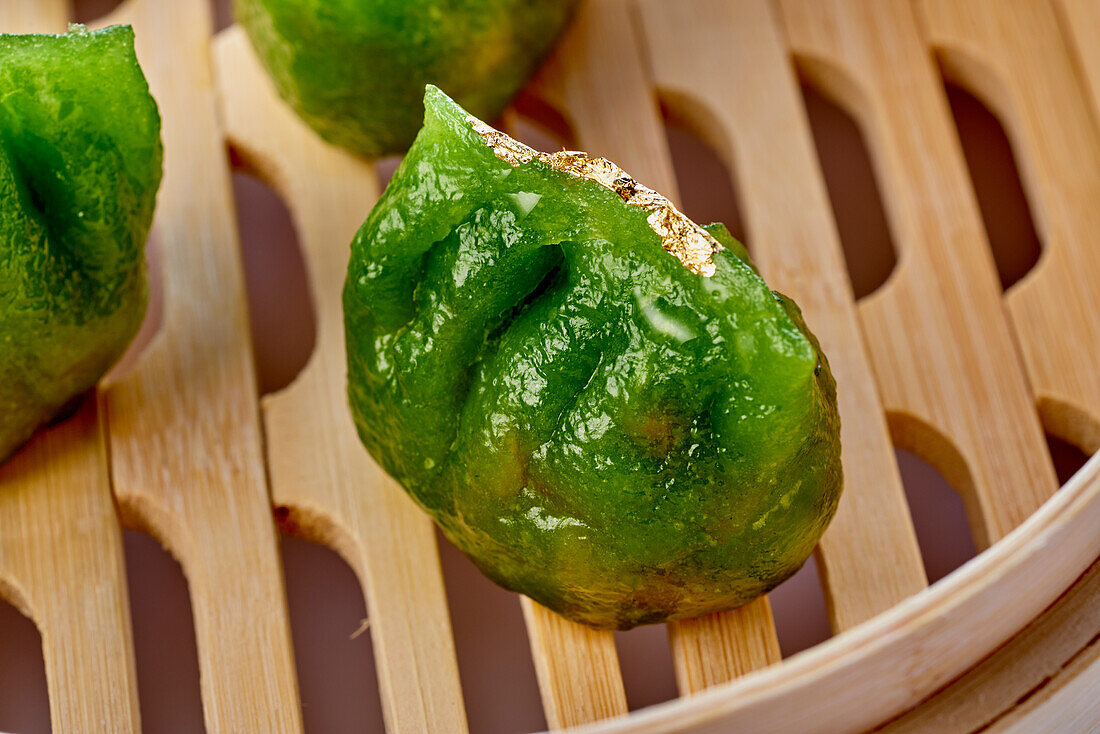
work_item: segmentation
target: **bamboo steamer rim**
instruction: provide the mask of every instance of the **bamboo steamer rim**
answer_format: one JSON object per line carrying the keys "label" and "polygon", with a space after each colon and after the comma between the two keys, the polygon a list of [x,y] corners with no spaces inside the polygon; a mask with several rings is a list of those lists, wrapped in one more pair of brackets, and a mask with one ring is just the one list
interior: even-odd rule
{"label": "bamboo steamer rim", "polygon": [[[791,719],[764,712],[766,708],[788,712],[797,706],[818,723],[818,731],[853,730],[855,715],[873,727],[908,707],[895,704],[899,692],[918,701],[959,675],[1002,644],[1065,591],[1100,553],[1100,454],[1096,453],[1052,498],[1007,536],[939,581],[882,614],[790,658],[689,697],[680,697],[624,716],[574,728],[577,733],[596,734],[679,731],[714,723],[723,732],[739,724],[738,716],[752,716],[753,732],[778,731]],[[977,624],[963,654],[945,656],[932,646],[921,649],[921,641],[938,635],[960,617],[981,610],[1002,612],[998,624]],[[833,697],[838,678],[852,682],[860,675],[859,700],[866,703],[861,716]],[[1052,557],[1064,551],[1067,561],[1056,574],[1043,572],[1053,567]],[[1036,574],[1047,581],[1040,586],[1026,583]],[[1012,604],[1023,596],[1028,603]]]}

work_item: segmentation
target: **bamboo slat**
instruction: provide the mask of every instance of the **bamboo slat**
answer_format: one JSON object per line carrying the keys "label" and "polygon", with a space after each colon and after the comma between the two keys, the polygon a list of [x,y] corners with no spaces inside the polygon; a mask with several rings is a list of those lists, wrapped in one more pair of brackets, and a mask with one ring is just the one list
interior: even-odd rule
{"label": "bamboo slat", "polygon": [[862,127],[874,162],[898,256],[896,268],[886,283],[859,305],[867,346],[896,444],[928,459],[963,496],[977,546],[983,549],[1010,531],[1052,494],[1058,484],[1001,301],[998,280],[943,89],[907,0],[855,3],[838,0],[779,0],[778,6],[792,52],[799,58],[801,71],[848,109]]}
{"label": "bamboo slat", "polygon": [[41,633],[53,731],[61,733],[97,731],[137,732],[141,729],[121,533],[107,477],[106,449],[94,394],[73,417],[38,435],[30,444],[0,467],[0,593],[36,623]]}
{"label": "bamboo slat", "polygon": [[291,385],[263,400],[269,470],[274,503],[291,511],[283,527],[337,549],[358,574],[365,593],[387,727],[391,732],[464,731],[465,715],[440,565],[431,521],[371,459],[358,440],[347,403],[343,321],[341,298],[350,241],[378,196],[377,176],[371,165],[322,142],[277,97],[241,29],[232,27],[217,38],[215,53],[221,109],[227,138],[246,163],[281,194],[292,214],[302,243],[317,320],[317,342],[309,363]]}
{"label": "bamboo slat", "polygon": [[1100,136],[1052,3],[1027,0],[922,0],[916,4],[927,38],[937,53],[945,74],[983,99],[1004,125],[1013,145],[1043,247],[1041,259],[1029,275],[1010,290],[1006,299],[1046,430],[1090,453],[1100,449],[1100,313],[1095,307],[1100,276],[1100,255],[1094,243],[1100,215]]}
{"label": "bamboo slat", "polygon": [[593,630],[571,622],[523,596],[521,600],[545,713],[550,729],[560,729],[619,716],[628,712],[613,634],[605,631]]}
{"label": "bamboo slat", "polygon": [[109,427],[113,486],[124,520],[153,534],[178,558],[188,582],[195,625],[206,730],[211,734],[247,731],[300,732],[302,723],[279,551],[267,488],[245,292],[225,149],[216,111],[211,60],[212,11],[206,0],[129,0],[102,23],[127,22],[134,25],[138,55],[161,113],[165,163],[153,233],[160,246],[164,314],[161,328],[133,367],[105,389],[103,403]]}
{"label": "bamboo slat", "polygon": [[925,574],[882,409],[864,347],[841,247],[796,81],[774,13],[767,0],[699,0],[670,5],[659,0],[647,0],[640,5],[655,83],[676,115],[719,153],[737,180],[734,189],[751,193],[741,203],[751,253],[771,285],[798,301],[811,329],[819,338],[837,380],[842,429],[844,492],[838,512],[819,547],[819,557],[833,630],[840,631],[872,617],[926,586]]}

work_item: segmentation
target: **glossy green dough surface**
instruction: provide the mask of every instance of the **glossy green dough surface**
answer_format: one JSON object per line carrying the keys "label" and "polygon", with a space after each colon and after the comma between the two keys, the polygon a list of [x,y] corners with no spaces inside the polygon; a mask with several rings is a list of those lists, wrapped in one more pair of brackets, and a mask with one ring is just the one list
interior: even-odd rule
{"label": "glossy green dough surface", "polygon": [[496,157],[453,101],[429,87],[424,128],[353,242],[344,296],[350,400],[360,437],[375,459],[436,519],[448,537],[492,579],[578,622],[619,629],[737,607],[774,587],[803,565],[835,511],[842,485],[835,385],[826,361],[792,301],[772,292],[722,225],[708,228],[728,248],[716,254],[714,277],[695,275],[664,249],[642,209],[626,204],[614,192],[536,161],[514,167]]}
{"label": "glossy green dough surface", "polygon": [[366,157],[405,151],[415,136],[423,120],[421,99],[425,83],[438,85],[478,117],[490,119],[498,115],[539,64],[565,26],[578,0],[234,0],[234,11],[281,95],[323,138]]}
{"label": "glossy green dough surface", "polygon": [[153,215],[162,162],[158,112],[134,53],[132,29],[123,26],[90,33],[78,27],[66,35],[0,35],[0,461],[78,396],[90,388],[120,356],[141,324],[146,302],[144,246]]}

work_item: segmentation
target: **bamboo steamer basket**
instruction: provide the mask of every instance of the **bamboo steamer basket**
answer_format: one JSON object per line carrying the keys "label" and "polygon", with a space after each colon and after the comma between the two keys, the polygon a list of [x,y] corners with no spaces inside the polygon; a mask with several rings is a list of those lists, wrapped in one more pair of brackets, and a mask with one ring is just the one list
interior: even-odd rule
{"label": "bamboo steamer basket", "polygon": [[[640,180],[676,199],[677,187],[661,125],[657,95],[736,171],[749,242],[770,284],[796,298],[829,355],[840,386],[846,488],[838,515],[817,550],[834,638],[784,661],[766,598],[730,613],[668,625],[679,699],[629,714],[613,636],[573,625],[524,598],[521,603],[548,723],[590,732],[743,731],[1100,731],[1100,458],[1094,457],[1059,491],[1043,430],[1093,454],[1100,448],[1100,250],[1089,238],[1100,229],[1100,3],[1080,0],[589,0],[561,46],[528,91],[567,119],[582,147],[617,161]],[[43,433],[0,470],[0,593],[40,628],[54,732],[139,731],[139,709],[120,527],[137,527],[157,537],[182,564],[191,591],[207,732],[298,732],[302,721],[276,537],[279,526],[334,548],[353,567],[365,596],[387,731],[465,731],[464,702],[432,524],[362,451],[346,411],[340,299],[348,241],[379,192],[374,166],[322,143],[278,101],[239,28],[215,33],[206,0],[128,0],[101,23],[130,22],[137,30],[138,51],[163,116],[167,166],[155,225],[164,293],[155,336],[143,352],[70,419]],[[307,366],[286,390],[258,399],[225,145],[287,201],[302,243],[317,319],[317,343]],[[899,261],[883,288],[855,302],[798,86],[799,75],[850,111],[868,140]],[[1043,241],[1041,261],[1023,280],[1003,295],[935,64],[985,102],[1008,129]],[[893,453],[894,444],[928,458],[962,494],[980,555],[929,588]],[[0,31],[60,30],[68,19],[65,0],[4,0]]]}

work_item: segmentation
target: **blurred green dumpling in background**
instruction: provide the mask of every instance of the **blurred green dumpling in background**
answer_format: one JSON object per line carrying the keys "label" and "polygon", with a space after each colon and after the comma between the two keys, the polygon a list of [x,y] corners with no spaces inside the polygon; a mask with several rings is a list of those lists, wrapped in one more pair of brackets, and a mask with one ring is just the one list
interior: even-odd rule
{"label": "blurred green dumpling in background", "polygon": [[368,158],[405,151],[424,119],[421,99],[425,83],[436,84],[477,116],[490,120],[500,113],[540,63],[566,25],[579,0],[234,0],[235,13],[283,98],[325,139]]}
{"label": "blurred green dumpling in background", "polygon": [[144,248],[152,220],[162,167],[159,114],[135,55],[132,28],[123,25],[91,33],[76,25],[65,35],[0,35],[0,460],[4,459],[75,399],[94,385],[126,349],[142,322],[147,299]]}
{"label": "blurred green dumpling in background", "polygon": [[792,301],[771,291],[722,224],[700,227],[611,162],[574,152],[538,153],[469,116],[440,90],[427,89],[425,126],[352,243],[344,297],[349,399],[360,437],[375,459],[434,517],[447,536],[490,578],[578,622],[601,628],[624,628],[732,609],[768,591],[801,568],[833,515],[842,489],[836,386],[825,357]]}

